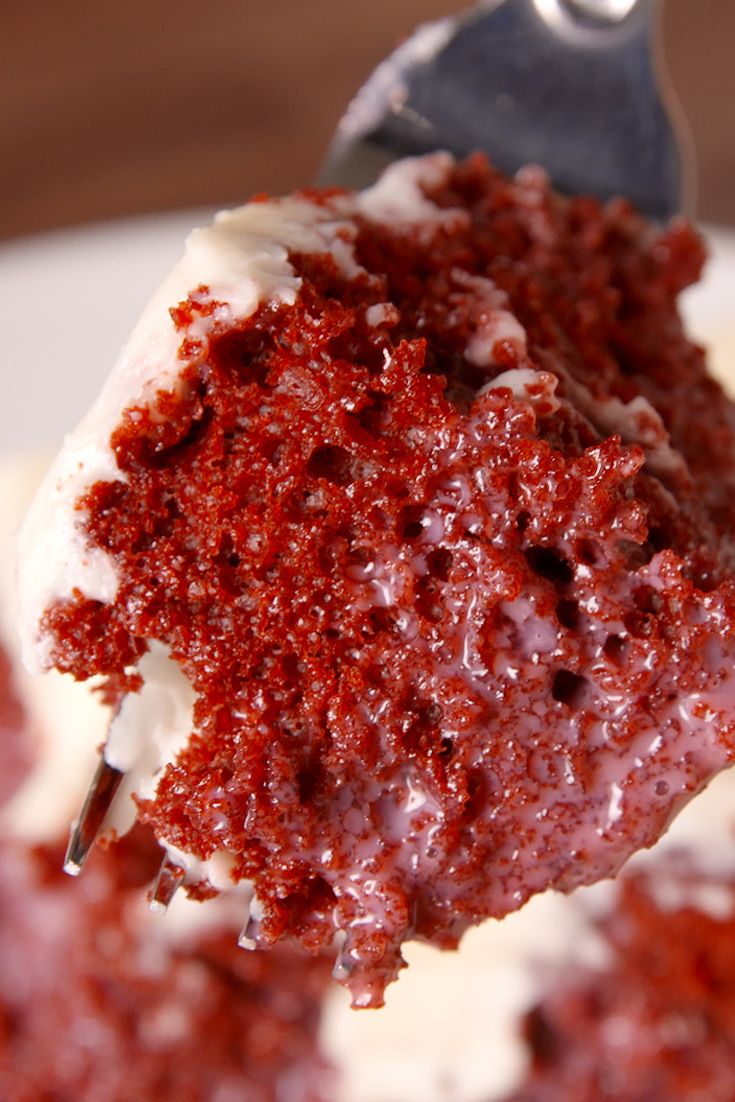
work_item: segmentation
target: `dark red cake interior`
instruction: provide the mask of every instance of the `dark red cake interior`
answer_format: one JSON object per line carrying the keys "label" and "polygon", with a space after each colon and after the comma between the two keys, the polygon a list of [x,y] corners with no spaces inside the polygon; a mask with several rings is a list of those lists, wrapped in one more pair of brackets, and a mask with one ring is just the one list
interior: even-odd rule
{"label": "dark red cake interior", "polygon": [[[329,252],[289,255],[303,285],[294,306],[262,305],[252,317],[226,326],[205,286],[172,312],[181,336],[182,388],[126,412],[111,441],[125,482],[97,483],[80,503],[90,540],[113,555],[121,582],[111,606],[78,597],[49,609],[56,665],[82,678],[98,672],[121,680],[152,637],[166,643],[198,692],[193,738],[141,812],[159,836],[202,858],[221,848],[234,855],[236,876],[253,880],[258,901],[247,935],[253,944],[270,946],[288,931],[314,949],[345,932],[337,968],[359,1005],[377,1004],[401,964],[400,943],[413,936],[451,947],[469,924],[516,908],[547,885],[568,889],[613,873],[630,852],[655,840],[677,808],[733,756],[733,585],[734,411],[704,370],[702,351],[684,338],[675,297],[701,271],[703,247],[686,225],[653,228],[624,204],[560,199],[532,170],[509,182],[476,157],[453,169],[429,197],[448,214],[428,225],[380,224],[357,213],[353,255],[364,272],[347,276]],[[467,352],[477,334],[490,334],[486,357]],[[505,310],[521,322],[526,343],[507,328]],[[340,198],[309,192],[325,208]]]}

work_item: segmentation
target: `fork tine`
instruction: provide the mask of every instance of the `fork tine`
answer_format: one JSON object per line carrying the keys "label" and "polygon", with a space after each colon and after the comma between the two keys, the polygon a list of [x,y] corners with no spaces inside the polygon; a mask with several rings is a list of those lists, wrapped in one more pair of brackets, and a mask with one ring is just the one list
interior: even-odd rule
{"label": "fork tine", "polygon": [[250,914],[239,933],[237,945],[241,948],[252,951],[258,949],[260,942],[260,922]]}
{"label": "fork tine", "polygon": [[99,762],[79,816],[73,823],[63,866],[65,873],[74,876],[78,876],[82,868],[123,777],[123,773],[107,763],[103,755]]}
{"label": "fork tine", "polygon": [[154,884],[148,895],[149,909],[156,913],[165,914],[177,890],[183,881],[185,874],[185,869],[170,859],[169,855],[165,854],[162,861]]}
{"label": "fork tine", "polygon": [[332,974],[333,978],[338,981],[343,981],[348,979],[354,969],[355,962],[350,953],[350,945],[346,936],[336,956]]}

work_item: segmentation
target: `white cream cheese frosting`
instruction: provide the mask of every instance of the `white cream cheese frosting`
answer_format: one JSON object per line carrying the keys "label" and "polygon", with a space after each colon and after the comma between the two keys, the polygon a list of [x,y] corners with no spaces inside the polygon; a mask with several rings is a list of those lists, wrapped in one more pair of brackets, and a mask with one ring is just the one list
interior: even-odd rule
{"label": "white cream cheese frosting", "polygon": [[[52,669],[34,677],[26,672],[18,659],[12,612],[15,604],[16,536],[21,520],[49,462],[47,455],[27,455],[0,461],[0,642],[11,659],[14,685],[27,718],[27,737],[32,740],[33,766],[13,797],[0,810],[0,833],[30,845],[55,843],[66,838],[72,820],[78,814],[103,745],[107,746],[111,763],[127,773],[103,826],[120,834],[131,828],[136,811],[130,794],[151,795],[162,766],[172,759],[191,731],[192,690],[178,667],[168,658],[163,647],[155,644],[141,662],[145,682],[141,694],[132,694],[111,723],[111,711],[94,690],[93,682],[80,683]],[[216,856],[205,863],[190,862],[197,879],[207,878],[217,887],[231,891],[203,906],[180,893],[173,901],[165,920],[151,917],[149,935],[156,947],[185,939],[200,929],[223,925],[231,927],[233,940],[247,912],[249,894],[245,885],[233,886],[227,875],[227,864]],[[171,856],[186,866],[188,859],[174,851]],[[147,915],[141,899],[141,921]]]}

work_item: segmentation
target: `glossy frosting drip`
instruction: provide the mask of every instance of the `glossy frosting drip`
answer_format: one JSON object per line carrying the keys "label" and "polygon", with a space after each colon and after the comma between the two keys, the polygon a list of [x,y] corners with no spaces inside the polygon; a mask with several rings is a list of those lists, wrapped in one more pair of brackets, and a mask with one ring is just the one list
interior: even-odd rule
{"label": "glossy frosting drip", "polygon": [[164,644],[196,695],[191,738],[144,792],[140,812],[167,844],[201,862],[223,854],[231,879],[251,881],[255,892],[243,944],[268,947],[289,931],[311,947],[338,942],[337,977],[350,987],[356,1006],[375,1005],[401,965],[400,943],[413,937],[452,947],[469,924],[519,908],[533,892],[588,883],[613,873],[631,852],[653,842],[679,808],[734,756],[735,589],[731,576],[735,438],[733,412],[682,332],[674,300],[702,263],[700,242],[684,225],[656,231],[622,204],[560,199],[536,171],[509,182],[476,159],[459,166],[435,158],[394,169],[393,184],[358,197],[315,191],[295,199],[335,236],[330,246],[287,249],[293,299],[272,296],[244,315],[200,281],[171,313],[178,344],[176,384],[143,401],[134,394],[108,441],[119,473],[90,485],[77,502],[76,523],[87,545],[115,567],[115,599],[90,599],[83,589],[49,603],[42,626],[54,663],[79,675],[106,674],[117,694],[138,688],[131,671],[152,639]]}

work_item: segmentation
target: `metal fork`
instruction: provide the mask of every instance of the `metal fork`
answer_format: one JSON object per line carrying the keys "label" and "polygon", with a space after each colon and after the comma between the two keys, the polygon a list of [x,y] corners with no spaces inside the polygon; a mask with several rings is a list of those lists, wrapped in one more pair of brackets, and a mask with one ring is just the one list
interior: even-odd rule
{"label": "metal fork", "polygon": [[688,166],[685,180],[681,147],[687,143],[686,127],[667,81],[660,58],[659,0],[490,0],[459,15],[422,26],[376,69],[351,102],[338,126],[319,176],[319,182],[360,188],[373,181],[383,167],[399,157],[444,149],[461,156],[478,149],[486,152],[497,167],[510,174],[529,162],[544,166],[556,187],[569,194],[588,193],[603,199],[622,194],[655,219],[664,219],[683,208],[685,187],[692,188]]}

